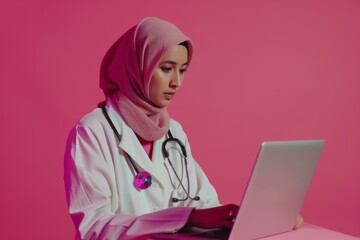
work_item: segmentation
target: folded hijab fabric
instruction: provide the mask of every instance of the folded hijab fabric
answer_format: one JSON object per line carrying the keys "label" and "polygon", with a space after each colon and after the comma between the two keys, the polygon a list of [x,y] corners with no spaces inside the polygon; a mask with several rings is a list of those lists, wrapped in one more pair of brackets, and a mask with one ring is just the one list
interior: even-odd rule
{"label": "folded hijab fabric", "polygon": [[190,39],[179,29],[171,23],[161,19],[153,17],[149,17],[144,19],[138,24],[130,29],[117,40],[107,52],[102,62],[100,72],[100,86],[103,90],[106,97],[111,97],[117,104],[121,115],[127,125],[133,129],[135,133],[143,139],[149,141],[157,140],[164,136],[168,130],[169,126],[169,116],[166,107],[158,107],[151,102],[149,95],[149,90],[150,80],[154,70],[168,50],[172,47],[183,42],[187,42],[188,54],[188,63],[190,63],[193,47]]}

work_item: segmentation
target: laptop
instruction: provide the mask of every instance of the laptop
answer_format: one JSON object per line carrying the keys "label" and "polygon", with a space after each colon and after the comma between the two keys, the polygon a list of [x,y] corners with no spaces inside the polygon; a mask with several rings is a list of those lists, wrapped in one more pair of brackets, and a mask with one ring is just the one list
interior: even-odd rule
{"label": "laptop", "polygon": [[214,231],[202,229],[188,229],[175,233],[162,233],[151,235],[152,239],[197,239],[201,240],[210,239],[251,240],[265,237],[291,231],[295,223],[305,197],[324,145],[324,140],[304,140],[300,141],[281,141],[263,142],[260,149],[243,197],[241,202],[239,211],[231,230],[218,229]]}

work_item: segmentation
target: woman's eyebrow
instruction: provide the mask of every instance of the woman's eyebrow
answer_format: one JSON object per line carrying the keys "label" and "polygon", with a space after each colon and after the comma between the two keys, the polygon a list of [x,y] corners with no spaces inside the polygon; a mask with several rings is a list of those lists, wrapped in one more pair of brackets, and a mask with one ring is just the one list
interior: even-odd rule
{"label": "woman's eyebrow", "polygon": [[[172,60],[166,60],[160,63],[165,63],[173,65],[177,65],[178,63]],[[182,66],[188,65],[188,62],[186,62],[181,65]]]}

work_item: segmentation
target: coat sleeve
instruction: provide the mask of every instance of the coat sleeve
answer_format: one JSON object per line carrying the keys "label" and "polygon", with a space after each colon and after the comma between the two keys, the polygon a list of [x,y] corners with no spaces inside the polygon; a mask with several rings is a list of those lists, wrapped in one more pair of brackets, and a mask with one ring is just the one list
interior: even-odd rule
{"label": "coat sleeve", "polygon": [[77,239],[141,239],[141,236],[145,236],[153,233],[166,232],[175,232],[184,226],[192,210],[190,207],[171,208],[139,216],[130,215],[123,212],[119,212],[111,207],[111,201],[113,178],[111,174],[111,169],[106,162],[104,155],[104,150],[92,130],[87,127],[77,125],[70,133],[68,139],[64,159],[64,179],[69,211],[77,231]]}

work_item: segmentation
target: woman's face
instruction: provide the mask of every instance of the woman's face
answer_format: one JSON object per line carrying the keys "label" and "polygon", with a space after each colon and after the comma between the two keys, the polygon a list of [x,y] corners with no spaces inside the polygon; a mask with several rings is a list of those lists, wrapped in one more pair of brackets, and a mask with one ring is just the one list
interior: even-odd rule
{"label": "woman's face", "polygon": [[186,47],[182,45],[176,45],[168,50],[165,55],[160,62],[156,67],[150,80],[149,92],[149,96],[152,103],[159,107],[164,107],[168,106],[170,102],[176,93],[179,89],[184,79],[184,75],[188,65],[188,52]]}

